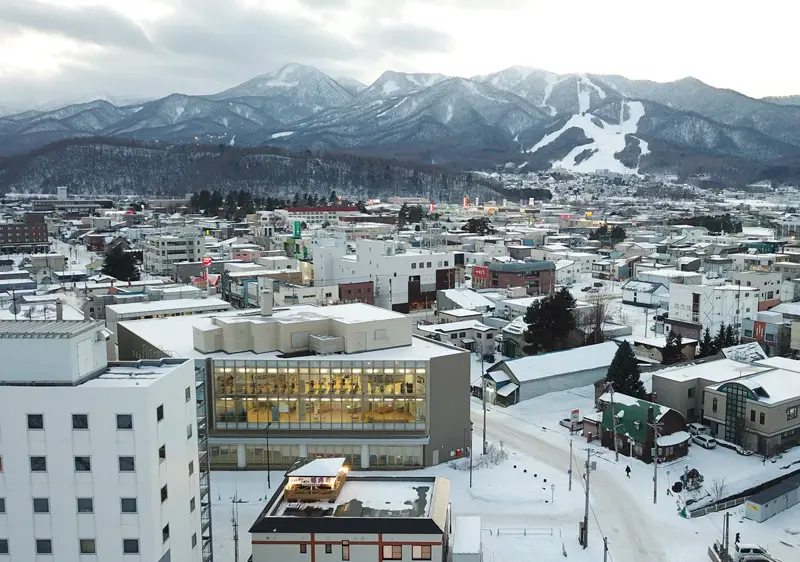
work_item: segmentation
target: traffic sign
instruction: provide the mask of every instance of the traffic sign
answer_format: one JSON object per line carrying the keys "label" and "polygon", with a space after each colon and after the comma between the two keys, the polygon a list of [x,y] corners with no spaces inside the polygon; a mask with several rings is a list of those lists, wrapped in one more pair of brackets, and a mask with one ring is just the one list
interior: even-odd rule
{"label": "traffic sign", "polygon": [[211,256],[204,256],[201,262],[203,267],[207,267],[211,265],[213,261],[213,260]]}

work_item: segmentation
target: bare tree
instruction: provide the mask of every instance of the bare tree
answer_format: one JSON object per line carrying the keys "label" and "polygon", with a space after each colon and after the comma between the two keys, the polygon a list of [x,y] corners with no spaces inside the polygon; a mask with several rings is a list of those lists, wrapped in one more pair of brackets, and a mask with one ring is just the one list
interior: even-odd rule
{"label": "bare tree", "polygon": [[714,479],[711,484],[709,492],[714,502],[719,502],[726,496],[727,492],[727,485],[725,477],[720,479]]}
{"label": "bare tree", "polygon": [[584,333],[586,338],[586,344],[594,344],[604,342],[603,330],[606,324],[613,320],[610,307],[613,297],[606,288],[594,293],[588,293],[584,299],[589,305],[588,309],[584,309],[580,315],[579,326]]}

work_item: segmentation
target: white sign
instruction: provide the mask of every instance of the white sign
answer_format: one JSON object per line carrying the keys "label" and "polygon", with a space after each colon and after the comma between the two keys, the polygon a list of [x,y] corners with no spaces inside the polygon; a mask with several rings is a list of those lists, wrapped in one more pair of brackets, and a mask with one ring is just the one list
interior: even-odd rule
{"label": "white sign", "polygon": [[573,425],[579,421],[579,409],[573,409],[571,412],[571,421]]}

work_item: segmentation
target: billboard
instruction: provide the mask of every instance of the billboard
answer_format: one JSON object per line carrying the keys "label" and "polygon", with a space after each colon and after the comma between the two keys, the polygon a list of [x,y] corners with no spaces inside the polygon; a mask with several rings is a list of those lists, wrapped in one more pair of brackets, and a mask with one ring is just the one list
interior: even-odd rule
{"label": "billboard", "polygon": [[753,331],[753,338],[759,341],[764,341],[766,328],[766,323],[761,321],[755,321]]}
{"label": "billboard", "polygon": [[204,256],[201,261],[203,267],[207,267],[211,265],[213,262],[213,260],[211,256]]}
{"label": "billboard", "polygon": [[293,237],[296,238],[300,238],[301,236],[301,222],[296,220],[293,224]]}
{"label": "billboard", "polygon": [[488,267],[482,266],[473,266],[473,277],[479,279],[487,279],[489,271]]}

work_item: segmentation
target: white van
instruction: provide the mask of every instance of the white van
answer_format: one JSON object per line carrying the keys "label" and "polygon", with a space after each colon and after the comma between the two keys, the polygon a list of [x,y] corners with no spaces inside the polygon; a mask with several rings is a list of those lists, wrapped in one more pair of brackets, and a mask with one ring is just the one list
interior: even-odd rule
{"label": "white van", "polygon": [[693,436],[696,435],[704,435],[711,436],[712,432],[710,428],[706,426],[699,423],[691,423],[687,424],[687,431]]}
{"label": "white van", "polygon": [[697,444],[704,448],[709,449],[714,449],[717,445],[717,441],[712,437],[705,435],[696,435],[692,437],[692,441]]}
{"label": "white van", "polygon": [[735,558],[736,562],[753,562],[767,560],[771,559],[767,550],[755,544],[750,544],[740,543],[735,545]]}

